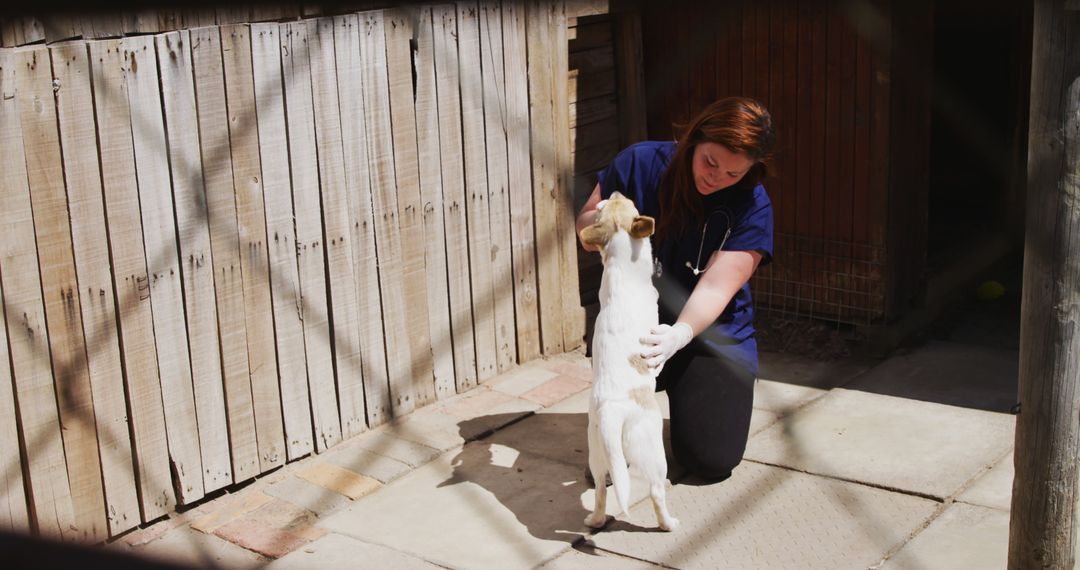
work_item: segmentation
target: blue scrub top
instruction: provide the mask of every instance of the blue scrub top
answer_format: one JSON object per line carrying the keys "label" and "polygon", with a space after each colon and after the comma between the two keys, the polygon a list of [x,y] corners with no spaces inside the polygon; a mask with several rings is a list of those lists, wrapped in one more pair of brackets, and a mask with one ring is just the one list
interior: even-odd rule
{"label": "blue scrub top", "polygon": [[[720,248],[730,251],[759,251],[762,255],[761,266],[771,263],[773,250],[773,213],[771,203],[762,185],[741,181],[734,185],[700,198],[705,215],[702,224],[690,228],[682,235],[669,235],[662,247],[653,249],[661,267],[660,275],[653,278],[661,298],[660,317],[662,323],[674,323],[702,274],[695,277],[686,262],[703,270],[713,252]],[[601,197],[607,200],[615,190],[633,199],[640,213],[660,219],[659,194],[661,179],[676,150],[675,142],[648,141],[635,144],[621,151],[599,175]],[[690,348],[717,355],[757,377],[758,359],[753,323],[753,306],[749,284],[743,285],[712,326],[697,337]]]}

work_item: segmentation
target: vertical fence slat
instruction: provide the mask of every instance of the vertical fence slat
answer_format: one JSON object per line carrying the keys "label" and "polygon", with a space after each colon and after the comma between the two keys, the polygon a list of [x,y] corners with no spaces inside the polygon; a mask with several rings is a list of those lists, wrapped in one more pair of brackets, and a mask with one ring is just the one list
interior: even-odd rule
{"label": "vertical fence slat", "polygon": [[239,24],[221,28],[229,133],[232,153],[233,177],[240,245],[249,364],[261,472],[285,462],[284,432],[274,336],[263,184],[256,116],[254,84],[249,25]]}
{"label": "vertical fence slat", "polygon": [[155,337],[171,464],[178,501],[185,504],[203,497],[202,467],[182,294],[175,221],[168,165],[167,147],[161,110],[161,99],[154,44],[149,36],[124,39],[125,65],[135,153],[137,179]]}
{"label": "vertical fence slat", "polygon": [[103,169],[102,178],[117,308],[119,313],[121,353],[127,386],[128,405],[139,487],[139,498],[143,522],[153,520],[166,513],[174,504],[175,498],[171,483],[165,425],[156,353],[137,187],[130,112],[123,74],[122,44],[119,39],[90,43],[91,65],[101,162],[109,167]]}
{"label": "vertical fence slat", "polygon": [[191,30],[192,59],[194,71],[198,122],[210,232],[226,403],[226,409],[234,482],[243,481],[257,475],[260,467],[247,350],[244,298],[229,133],[227,117],[220,34],[216,26]]}
{"label": "vertical fence slat", "polygon": [[551,28],[552,24],[549,3],[539,0],[530,0],[527,7],[526,27],[529,79],[529,101],[532,130],[532,165],[537,265],[539,292],[541,345],[544,354],[560,353],[563,347],[562,306],[562,284],[560,278],[560,254],[557,224],[557,196],[558,158],[555,145],[554,120],[551,86],[552,55],[554,50]]}
{"label": "vertical fence slat", "polygon": [[439,134],[443,192],[443,207],[447,253],[448,284],[456,385],[459,393],[476,385],[477,377],[473,318],[469,285],[469,266],[465,207],[466,203],[462,154],[462,136],[458,46],[456,9],[452,6],[433,7],[434,49],[438,98]]}
{"label": "vertical fence slat", "polygon": [[533,210],[533,196],[530,163],[530,141],[528,80],[525,26],[525,4],[518,0],[503,3],[503,46],[505,77],[505,91],[509,192],[515,312],[517,335],[518,362],[526,362],[540,355],[540,338],[537,296],[536,258]]}
{"label": "vertical fence slat", "polygon": [[515,364],[517,351],[514,317],[513,278],[511,248],[511,233],[509,217],[507,135],[506,125],[507,107],[503,61],[502,15],[499,2],[485,0],[479,5],[479,23],[485,134],[486,143],[491,262],[497,368],[499,372],[507,371]]}
{"label": "vertical fence slat", "polygon": [[81,301],[80,306],[87,343],[87,357],[105,495],[104,507],[110,535],[116,535],[139,524],[139,515],[118,339],[116,335],[116,313],[107,239],[87,46],[80,42],[51,49],[54,75],[59,87],[56,98],[75,258]]}
{"label": "vertical fence slat", "polygon": [[293,187],[293,204],[296,227],[297,260],[308,379],[316,449],[321,452],[341,440],[341,432],[335,386],[325,277],[324,250],[319,192],[319,177],[312,98],[312,80],[308,46],[308,23],[281,24],[280,33],[286,106],[287,131]]}
{"label": "vertical fence slat", "polygon": [[397,201],[396,174],[394,170],[394,161],[384,21],[383,12],[368,12],[360,15],[361,60],[362,64],[365,119],[369,135],[368,158],[371,177],[377,255],[379,262],[379,278],[386,338],[387,366],[389,381],[389,394],[382,396],[386,386],[372,382],[365,382],[365,389],[369,396],[369,416],[371,411],[370,404],[373,392],[380,403],[388,400],[395,413],[405,404],[403,400],[409,386],[413,353],[408,337],[405,304],[405,286],[402,268],[402,238],[398,230],[402,217]]}
{"label": "vertical fence slat", "polygon": [[444,200],[440,166],[439,115],[434,53],[434,43],[431,7],[422,7],[417,10],[417,49],[415,58],[417,70],[416,118],[417,136],[421,200],[423,205],[423,215],[427,296],[436,398],[441,399],[455,393],[453,350],[451,329],[444,214],[442,206]]}
{"label": "vertical fence slat", "polygon": [[277,24],[254,24],[251,28],[252,56],[259,144],[266,205],[266,234],[269,251],[273,313],[280,380],[281,400],[287,455],[290,460],[309,454],[312,450],[312,431],[306,372],[306,356],[303,344],[303,330],[300,318],[301,297],[296,262],[296,248],[284,111],[284,96]]}
{"label": "vertical fence slat", "polygon": [[[18,401],[17,420],[21,430],[21,445],[26,461],[29,516],[42,535],[60,538],[70,531],[68,527],[73,521],[71,499],[50,362],[29,188],[17,98],[26,97],[16,88],[16,68],[27,65],[26,55],[3,49],[0,53],[0,144],[4,150],[0,154],[0,230],[5,239],[0,240],[0,273],[13,369],[15,395]],[[7,473],[21,468],[14,463],[16,456],[6,456],[3,467]]]}
{"label": "vertical fence slat", "polygon": [[354,250],[364,247],[359,240],[358,217],[354,220],[351,206],[358,206],[360,197],[350,192],[350,184],[362,185],[367,177],[365,173],[366,153],[359,155],[363,135],[358,122],[362,116],[360,76],[358,26],[355,16],[322,18],[313,23],[315,34],[309,29],[319,167],[322,185],[322,198],[334,331],[334,340],[342,437],[349,438],[365,430],[365,397],[364,382],[371,371],[366,358],[362,358],[360,328],[362,324],[358,295],[371,293],[369,289],[358,290],[357,279],[361,276],[356,265],[358,256],[371,252]]}
{"label": "vertical fence slat", "polygon": [[93,407],[86,356],[86,347],[79,306],[80,302],[70,230],[49,53],[44,47],[22,52],[24,65],[17,70],[18,97],[38,252],[38,257],[53,371],[55,378],[74,519],[71,534],[65,533],[64,537],[93,542],[106,537],[107,527],[102,507],[104,499]]}
{"label": "vertical fence slat", "polygon": [[[22,465],[25,461],[20,452],[18,427],[9,356],[7,326],[4,311],[0,308],[0,457],[4,458],[0,466],[0,529],[8,531],[25,533],[30,531],[30,522],[22,474]],[[2,283],[0,283],[0,300],[4,299]],[[0,78],[0,91],[3,87],[3,80]],[[0,142],[10,142],[1,137]],[[6,195],[0,189],[0,196]],[[0,215],[0,225],[4,221]],[[134,496],[133,486],[129,485]]]}
{"label": "vertical fence slat", "polygon": [[434,401],[435,390],[425,264],[424,209],[420,191],[415,107],[414,103],[412,39],[414,35],[413,26],[405,11],[388,9],[384,14],[387,77],[388,81],[395,185],[400,243],[400,278],[404,286],[402,302],[404,325],[401,335],[409,348],[409,359],[396,394],[392,383],[391,394],[397,416]]}
{"label": "vertical fence slat", "polygon": [[459,63],[463,144],[465,176],[470,272],[472,280],[472,302],[474,318],[478,381],[484,381],[497,374],[494,304],[491,251],[492,246],[489,216],[489,201],[484,124],[483,93],[479,38],[479,20],[476,2],[458,2],[457,7]]}
{"label": "vertical fence slat", "polygon": [[561,315],[563,336],[562,347],[566,352],[582,346],[585,331],[584,314],[580,299],[577,254],[578,242],[575,227],[575,217],[573,197],[574,185],[573,159],[571,155],[570,140],[568,89],[568,51],[566,5],[562,0],[551,2],[551,30],[553,37],[551,79],[551,91],[556,161],[556,214],[561,286],[563,290]]}
{"label": "vertical fence slat", "polygon": [[191,359],[191,365],[205,492],[209,493],[232,483],[232,475],[221,363],[218,357],[219,343],[209,222],[198,136],[196,107],[189,31],[180,31],[155,37],[161,78],[177,224],[179,232],[180,260]]}
{"label": "vertical fence slat", "polygon": [[356,393],[355,401],[358,417],[363,418],[365,407],[368,426],[384,422],[389,411],[388,378],[385,341],[382,326],[382,295],[379,288],[379,274],[375,243],[375,224],[372,199],[372,185],[368,160],[368,136],[366,132],[362,64],[360,59],[361,21],[356,14],[335,17],[335,43],[339,101],[342,109],[341,124],[344,155],[348,234],[351,246],[353,275],[357,298],[356,324],[349,334],[358,335],[362,365],[350,379]]}

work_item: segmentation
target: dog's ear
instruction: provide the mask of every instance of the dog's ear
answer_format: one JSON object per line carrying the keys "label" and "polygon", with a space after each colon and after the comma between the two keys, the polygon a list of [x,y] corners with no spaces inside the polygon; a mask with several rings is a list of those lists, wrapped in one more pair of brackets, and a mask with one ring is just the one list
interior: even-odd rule
{"label": "dog's ear", "polygon": [[612,224],[606,223],[595,223],[582,229],[580,235],[583,243],[591,245],[595,245],[602,246],[608,243],[612,234],[614,233]]}
{"label": "dog's ear", "polygon": [[630,235],[636,239],[644,238],[652,235],[655,230],[655,222],[654,218],[647,216],[636,216],[631,224]]}

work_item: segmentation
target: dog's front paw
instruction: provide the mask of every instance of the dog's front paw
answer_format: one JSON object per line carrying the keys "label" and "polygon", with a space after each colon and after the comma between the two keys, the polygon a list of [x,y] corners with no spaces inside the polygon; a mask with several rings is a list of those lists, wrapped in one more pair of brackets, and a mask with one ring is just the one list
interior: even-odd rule
{"label": "dog's front paw", "polygon": [[604,527],[607,521],[607,517],[603,515],[599,515],[596,513],[592,513],[584,519],[584,524],[589,527],[595,529],[600,529]]}
{"label": "dog's front paw", "polygon": [[673,517],[669,517],[668,521],[660,521],[660,529],[664,531],[671,532],[677,530],[680,524],[680,522],[677,518]]}

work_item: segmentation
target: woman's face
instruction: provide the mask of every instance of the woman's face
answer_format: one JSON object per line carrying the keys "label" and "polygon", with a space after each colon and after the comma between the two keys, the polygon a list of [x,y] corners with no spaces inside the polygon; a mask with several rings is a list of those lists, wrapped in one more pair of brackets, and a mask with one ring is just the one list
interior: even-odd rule
{"label": "woman's face", "polygon": [[708,195],[731,186],[738,182],[754,166],[755,161],[744,153],[734,153],[722,145],[710,142],[702,142],[695,147],[692,161],[694,181],[698,192],[703,195]]}

